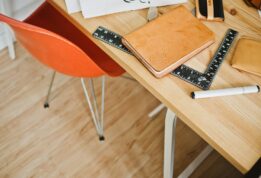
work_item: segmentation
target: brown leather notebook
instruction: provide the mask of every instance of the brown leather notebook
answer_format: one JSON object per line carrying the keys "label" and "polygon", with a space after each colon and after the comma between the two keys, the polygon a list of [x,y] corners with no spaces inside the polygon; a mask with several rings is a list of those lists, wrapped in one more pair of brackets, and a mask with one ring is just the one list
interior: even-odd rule
{"label": "brown leather notebook", "polygon": [[260,76],[261,76],[261,41],[253,39],[245,38],[246,37],[242,38],[238,41],[232,60],[232,67]]}
{"label": "brown leather notebook", "polygon": [[124,36],[122,40],[123,44],[132,51],[135,56],[143,63],[148,70],[158,78],[162,77],[170,72],[207,47],[214,42],[214,33],[210,30],[201,22],[196,18],[183,6],[179,6],[170,12],[159,17],[133,32]]}

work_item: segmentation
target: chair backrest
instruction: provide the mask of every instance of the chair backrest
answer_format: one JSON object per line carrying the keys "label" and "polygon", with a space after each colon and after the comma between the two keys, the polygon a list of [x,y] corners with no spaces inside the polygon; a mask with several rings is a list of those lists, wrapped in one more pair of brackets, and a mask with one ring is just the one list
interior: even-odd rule
{"label": "chair backrest", "polygon": [[44,64],[59,72],[72,76],[79,77],[98,77],[106,73],[90,59],[90,57],[77,46],[68,40],[50,31],[22,22],[21,22],[0,14],[0,22],[3,22],[7,24],[14,30],[17,40],[37,59]]}

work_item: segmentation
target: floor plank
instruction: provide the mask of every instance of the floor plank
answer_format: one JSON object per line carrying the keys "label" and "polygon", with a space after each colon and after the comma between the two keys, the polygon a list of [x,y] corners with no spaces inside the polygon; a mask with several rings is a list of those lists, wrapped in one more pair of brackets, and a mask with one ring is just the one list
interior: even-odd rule
{"label": "floor plank", "polygon": [[[122,78],[106,78],[105,131],[106,141],[101,144],[98,140],[83,93],[79,79],[58,74],[55,80],[49,109],[44,109],[43,105],[52,73],[48,68],[42,65],[27,53],[20,45],[16,44],[17,59],[13,61],[8,58],[7,50],[3,50],[0,54],[0,136],[0,177],[7,178],[40,178],[44,177],[53,178],[61,177],[98,178],[162,178],[164,119],[165,111],[160,113],[155,119],[150,120],[147,115],[160,102],[136,82]],[[177,124],[177,134],[175,168],[175,177],[179,174],[198,154],[207,144],[179,120]],[[218,178],[220,177],[239,178],[243,176],[216,152],[213,152],[204,162],[191,177],[195,178],[204,177]],[[99,79],[95,79],[96,89],[100,87]],[[98,94],[100,99],[100,90]]]}

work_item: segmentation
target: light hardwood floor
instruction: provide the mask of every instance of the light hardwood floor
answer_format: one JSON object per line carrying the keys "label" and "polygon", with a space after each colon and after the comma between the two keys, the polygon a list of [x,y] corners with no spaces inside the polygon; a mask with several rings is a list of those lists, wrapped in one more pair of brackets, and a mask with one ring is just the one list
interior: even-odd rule
{"label": "light hardwood floor", "polygon": [[[158,115],[153,121],[146,116],[159,102],[137,82],[121,78],[107,78],[105,112],[105,132],[106,140],[104,144],[99,143],[95,130],[90,117],[90,113],[85,102],[80,80],[59,74],[55,81],[49,109],[44,109],[43,104],[51,76],[52,71],[42,65],[32,58],[20,45],[16,43],[17,60],[11,61],[8,56],[6,49],[0,53],[0,178],[65,178],[69,177],[96,178],[162,178],[164,121],[165,111]],[[175,175],[179,174],[207,144],[179,120],[177,126],[177,134],[175,168]],[[226,177],[233,178],[244,177],[216,152],[213,152],[191,177],[222,178]],[[99,85],[97,78],[97,90]]]}

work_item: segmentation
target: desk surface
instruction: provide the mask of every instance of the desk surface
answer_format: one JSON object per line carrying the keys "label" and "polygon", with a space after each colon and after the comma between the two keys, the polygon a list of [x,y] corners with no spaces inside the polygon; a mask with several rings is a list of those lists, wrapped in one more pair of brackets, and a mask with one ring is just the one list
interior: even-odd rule
{"label": "desk surface", "polygon": [[[261,156],[261,94],[255,94],[196,100],[190,99],[190,93],[199,89],[173,76],[169,75],[161,79],[154,78],[134,57],[123,52],[91,37],[91,35],[98,26],[103,26],[120,34],[126,34],[147,23],[146,18],[147,10],[142,10],[115,14],[86,20],[82,17],[81,13],[76,13],[68,16],[64,0],[47,0],[61,12],[119,64],[131,75],[137,80],[165,105],[178,115],[179,118],[191,128],[238,169],[243,173],[247,172]],[[224,1],[226,19],[225,23],[213,22],[203,22],[216,33],[216,43],[198,55],[185,64],[203,72],[215,52],[225,33],[229,27],[234,29],[240,32],[240,36],[245,35],[261,40],[261,20],[257,11],[246,6],[243,1],[233,0]],[[261,84],[261,78],[259,77],[235,70],[230,65],[232,50],[226,58],[213,83],[211,89],[225,88],[232,87]],[[175,6],[169,6],[160,8],[160,13],[165,13]],[[185,6],[189,9],[194,8],[194,1],[190,0]],[[233,16],[229,12],[233,9],[237,10],[237,14]]]}

